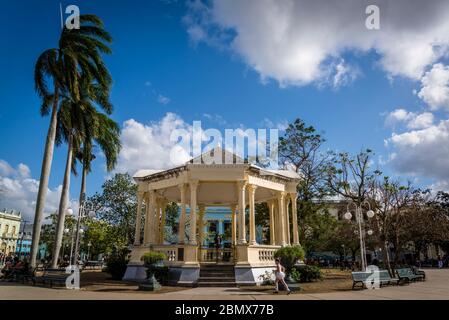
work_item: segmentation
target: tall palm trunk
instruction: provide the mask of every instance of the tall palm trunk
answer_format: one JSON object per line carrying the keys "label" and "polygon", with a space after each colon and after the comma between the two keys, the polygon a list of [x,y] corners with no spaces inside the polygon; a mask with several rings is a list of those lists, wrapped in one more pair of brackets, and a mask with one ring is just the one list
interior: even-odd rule
{"label": "tall palm trunk", "polygon": [[[83,163],[82,177],[80,194],[79,199],[79,206],[84,205],[86,190],[86,189],[87,168],[85,163]],[[77,223],[75,237],[75,248],[74,252],[75,252],[74,256],[72,259],[71,264],[75,264],[77,258],[76,256],[79,252],[79,232],[80,228],[81,220],[82,219],[78,218]]]}
{"label": "tall palm trunk", "polygon": [[54,98],[51,115],[50,123],[47,135],[45,146],[38,192],[36,204],[32,238],[31,257],[30,263],[32,267],[35,267],[38,253],[40,236],[46,198],[48,187],[48,183],[51,169],[54,147],[57,124],[57,114],[59,95],[58,93],[59,89],[57,85],[55,85],[54,92],[55,93]]}
{"label": "tall palm trunk", "polygon": [[63,181],[63,185],[61,195],[59,206],[58,218],[55,236],[56,236],[54,249],[53,251],[51,267],[56,268],[58,263],[58,259],[63,237],[65,217],[69,194],[70,180],[71,168],[73,152],[73,147],[72,149],[73,141],[73,137],[71,133],[69,136],[67,157],[64,177]]}

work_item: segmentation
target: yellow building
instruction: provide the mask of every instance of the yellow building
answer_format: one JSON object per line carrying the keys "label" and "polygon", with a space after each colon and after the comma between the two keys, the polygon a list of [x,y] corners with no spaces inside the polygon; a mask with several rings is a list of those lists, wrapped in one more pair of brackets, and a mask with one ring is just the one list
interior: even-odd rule
{"label": "yellow building", "polygon": [[6,209],[0,212],[0,253],[8,255],[9,253],[14,254],[17,245],[18,235],[20,230],[21,218],[21,213],[12,210],[8,212]]}

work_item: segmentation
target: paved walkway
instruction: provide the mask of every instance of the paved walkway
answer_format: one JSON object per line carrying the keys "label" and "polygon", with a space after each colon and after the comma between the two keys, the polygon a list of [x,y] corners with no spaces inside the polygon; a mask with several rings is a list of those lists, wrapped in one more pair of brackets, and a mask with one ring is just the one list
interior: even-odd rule
{"label": "paved walkway", "polygon": [[124,300],[133,299],[169,300],[173,299],[190,300],[221,300],[225,299],[234,300],[264,300],[285,299],[316,300],[343,299],[348,300],[358,300],[362,299],[377,300],[404,299],[430,299],[434,300],[449,299],[449,269],[435,270],[437,269],[426,270],[427,280],[424,282],[413,283],[409,285],[384,287],[378,290],[363,290],[308,294],[297,294],[285,295],[283,292],[277,295],[269,293],[250,291],[237,288],[193,288],[175,292],[165,293],[131,292],[106,292],[108,291],[97,292],[81,290],[77,291],[62,289],[53,289],[40,287],[26,286],[18,284],[6,283],[0,283],[0,300],[22,299],[26,300],[31,299],[60,299],[64,300],[77,299],[120,299]]}

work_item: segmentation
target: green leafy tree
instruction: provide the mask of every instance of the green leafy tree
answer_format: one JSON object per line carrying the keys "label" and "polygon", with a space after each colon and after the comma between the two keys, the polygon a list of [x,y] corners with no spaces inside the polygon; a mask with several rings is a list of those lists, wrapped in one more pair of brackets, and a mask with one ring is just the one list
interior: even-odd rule
{"label": "green leafy tree", "polygon": [[129,174],[121,174],[117,173],[110,179],[106,180],[102,187],[102,193],[97,193],[88,199],[93,203],[98,218],[105,221],[115,227],[114,229],[118,239],[125,238],[128,245],[133,243],[135,228],[135,214],[137,206],[137,186]]}
{"label": "green leafy tree", "polygon": [[285,132],[284,136],[279,139],[279,151],[280,159],[285,167],[291,168],[301,175],[301,179],[297,188],[297,209],[299,236],[300,243],[308,250],[315,245],[308,244],[309,238],[310,230],[319,230],[318,226],[313,223],[320,221],[320,216],[325,208],[324,202],[318,201],[331,193],[327,183],[327,174],[330,163],[330,154],[322,150],[325,140],[320,133],[318,133],[314,127],[306,125],[304,121],[300,119],[296,119],[293,123],[289,124]]}
{"label": "green leafy tree", "polygon": [[269,244],[270,240],[270,227],[269,212],[268,205],[264,202],[262,203],[256,203],[255,206],[255,224],[262,227],[263,238],[265,238]]}
{"label": "green leafy tree", "polygon": [[166,226],[170,227],[172,232],[175,232],[177,225],[179,217],[179,205],[175,202],[171,202],[167,204],[166,209],[166,221]]}
{"label": "green leafy tree", "polygon": [[280,259],[281,263],[285,268],[288,275],[290,274],[295,264],[300,260],[304,259],[305,254],[303,249],[301,246],[297,245],[298,246],[289,246],[283,247],[277,250],[274,255],[275,258]]}
{"label": "green leafy tree", "polygon": [[114,226],[103,220],[88,218],[84,227],[85,232],[81,236],[80,247],[82,252],[89,252],[89,257],[97,257],[100,255],[108,256],[113,252],[115,248],[127,247],[127,238],[122,235],[119,231],[119,227]]}
{"label": "green leafy tree", "polygon": [[[50,254],[49,258],[52,258],[52,254],[54,250],[55,241],[56,235],[56,228],[58,216],[55,212],[46,217],[47,223],[42,225],[41,236],[41,244],[45,245],[46,249],[46,252]],[[64,232],[62,241],[63,247],[58,258],[59,259],[62,257],[70,255],[70,249],[72,241],[72,237],[74,228],[76,222],[75,218],[71,216],[67,216],[66,220],[65,218],[64,230],[69,230],[69,232]],[[40,258],[45,258],[44,256]]]}

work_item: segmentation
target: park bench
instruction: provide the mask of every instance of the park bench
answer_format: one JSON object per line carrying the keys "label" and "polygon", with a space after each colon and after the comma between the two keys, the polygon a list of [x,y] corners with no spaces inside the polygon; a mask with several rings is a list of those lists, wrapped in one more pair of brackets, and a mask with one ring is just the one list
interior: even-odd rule
{"label": "park bench", "polygon": [[51,288],[55,283],[64,284],[65,286],[66,280],[70,275],[70,273],[66,273],[66,269],[45,269],[42,275],[43,276],[35,277],[34,278],[33,284],[37,284],[35,283],[40,282],[45,286],[48,282]]}
{"label": "park bench", "polygon": [[379,273],[380,286],[384,285],[385,284],[391,284],[395,283],[397,285],[399,284],[400,280],[399,278],[392,278],[389,273],[388,270],[380,270]]}
{"label": "park bench", "polygon": [[367,286],[365,285],[367,278],[372,274],[369,272],[351,272],[353,283],[352,289],[356,289],[354,288],[358,285],[356,284],[361,284],[361,287],[364,288]]}
{"label": "park bench", "polygon": [[[368,281],[368,277],[372,276],[372,272],[352,272],[353,285],[352,289],[354,289],[360,283],[362,288],[366,288],[366,282]],[[399,284],[400,279],[398,278],[392,278],[387,270],[379,270],[377,272],[379,276],[379,284],[380,286],[384,285],[393,284]]]}
{"label": "park bench", "polygon": [[22,281],[22,283],[31,282],[35,282],[36,273],[40,271],[44,271],[42,267],[34,267],[21,274],[20,275],[18,279]]}
{"label": "park bench", "polygon": [[424,279],[424,275],[420,274],[415,274],[412,270],[411,268],[399,268],[401,269],[396,269],[396,272],[399,279],[407,282],[419,280],[423,280]]}
{"label": "park bench", "polygon": [[103,261],[86,261],[84,265],[83,264],[83,269],[102,269],[103,265]]}
{"label": "park bench", "polygon": [[423,280],[425,280],[426,276],[425,272],[422,270],[420,270],[416,267],[412,267],[412,270],[415,275],[419,275],[423,277],[422,281]]}

